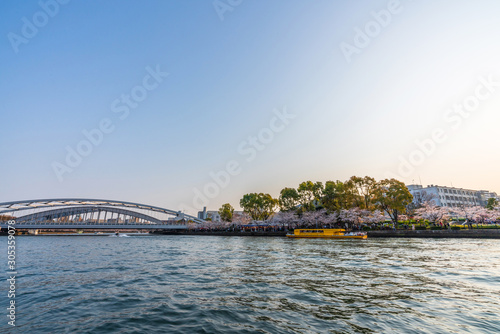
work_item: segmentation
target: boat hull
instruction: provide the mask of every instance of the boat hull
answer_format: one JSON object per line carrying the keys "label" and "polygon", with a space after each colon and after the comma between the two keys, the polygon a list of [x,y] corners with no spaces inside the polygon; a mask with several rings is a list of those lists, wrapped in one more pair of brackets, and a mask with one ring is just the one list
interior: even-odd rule
{"label": "boat hull", "polygon": [[335,236],[315,236],[297,235],[287,235],[287,237],[292,238],[312,238],[331,239],[367,239],[367,235],[353,236],[345,236],[341,235]]}
{"label": "boat hull", "polygon": [[290,238],[312,238],[335,239],[367,239],[367,234],[362,232],[350,232],[346,233],[346,230],[337,228],[338,229],[308,229],[298,228],[300,229],[295,229],[293,234],[287,234],[286,236]]}

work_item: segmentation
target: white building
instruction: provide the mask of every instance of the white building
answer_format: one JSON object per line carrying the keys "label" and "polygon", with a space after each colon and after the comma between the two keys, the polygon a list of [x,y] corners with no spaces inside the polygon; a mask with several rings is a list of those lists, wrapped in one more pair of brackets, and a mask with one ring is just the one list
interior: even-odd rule
{"label": "white building", "polygon": [[497,195],[486,191],[481,191],[459,188],[434,185],[430,185],[424,188],[422,185],[417,185],[413,184],[407,186],[410,192],[414,197],[413,202],[421,204],[426,201],[432,200],[437,206],[452,207],[461,207],[463,206],[468,207],[481,205],[485,205],[484,199],[485,193]]}
{"label": "white building", "polygon": [[205,219],[209,218],[214,222],[220,222],[221,220],[220,213],[219,215],[218,211],[207,211],[206,206],[205,208],[204,206],[203,211],[199,211],[197,216],[198,216],[199,219]]}
{"label": "white building", "polygon": [[497,193],[484,190],[481,190],[477,192],[477,195],[479,199],[480,205],[485,206],[487,205],[489,199],[492,198],[496,198],[499,202],[500,200],[500,199]]}

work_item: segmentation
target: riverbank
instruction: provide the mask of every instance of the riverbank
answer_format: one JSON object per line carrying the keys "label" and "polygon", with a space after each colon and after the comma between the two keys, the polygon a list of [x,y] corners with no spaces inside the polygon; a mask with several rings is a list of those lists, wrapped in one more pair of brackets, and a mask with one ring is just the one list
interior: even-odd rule
{"label": "riverbank", "polygon": [[500,229],[474,229],[470,230],[415,230],[377,231],[368,231],[368,238],[469,238],[492,239],[500,239]]}
{"label": "riverbank", "polygon": [[237,236],[242,237],[249,236],[272,237],[285,237],[287,233],[286,231],[268,232],[256,232],[234,231],[180,231],[176,232],[166,231],[160,231],[158,232],[153,232],[153,234],[168,235],[191,235],[214,236]]}
{"label": "riverbank", "polygon": [[[472,230],[460,230],[456,231],[452,230],[419,230],[415,231],[411,230],[398,230],[394,231],[390,230],[384,231],[368,231],[368,238],[469,238],[492,239],[500,239],[500,229],[474,229]],[[157,232],[153,234],[174,235],[190,235],[213,236],[234,236],[243,237],[248,236],[271,237],[285,237],[287,233],[286,231],[267,232],[251,232],[229,231],[184,231],[180,232]]]}

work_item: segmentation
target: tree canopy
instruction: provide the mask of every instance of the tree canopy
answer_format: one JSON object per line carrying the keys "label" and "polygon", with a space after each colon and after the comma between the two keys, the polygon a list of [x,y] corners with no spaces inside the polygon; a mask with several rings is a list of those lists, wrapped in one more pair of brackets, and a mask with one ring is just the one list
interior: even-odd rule
{"label": "tree canopy", "polygon": [[323,207],[330,213],[337,212],[347,207],[346,185],[340,181],[327,181],[323,191],[323,195],[321,199]]}
{"label": "tree canopy", "polygon": [[265,220],[269,218],[274,212],[275,208],[278,204],[278,200],[274,199],[271,195],[262,193],[251,193],[243,196],[243,197],[240,201],[240,205],[244,210],[244,212],[249,214],[253,220]]}
{"label": "tree canopy", "polygon": [[295,209],[298,206],[299,202],[299,197],[300,197],[296,189],[287,187],[285,188],[280,191],[279,202],[280,210],[283,211],[287,211]]}
{"label": "tree canopy", "polygon": [[498,205],[499,204],[497,199],[495,198],[489,198],[486,205],[486,208],[490,210],[494,210]]}
{"label": "tree canopy", "polygon": [[234,208],[228,203],[222,205],[218,212],[220,216],[222,221],[231,222],[233,218]]}
{"label": "tree canopy", "polygon": [[384,179],[377,183],[377,185],[374,191],[374,199],[376,207],[382,211],[386,212],[394,223],[398,223],[398,215],[404,213],[407,205],[411,204],[413,197],[404,183],[395,179]]}
{"label": "tree canopy", "polygon": [[[406,214],[413,197],[404,183],[394,179],[386,179],[377,182],[374,178],[368,176],[362,177],[354,176],[346,181],[327,181],[323,186],[323,182],[304,181],[296,188],[285,187],[280,192],[279,199],[274,199],[270,194],[258,193],[245,194],[240,201],[240,205],[253,220],[266,220],[274,214],[275,209],[279,206],[281,220],[287,213],[293,217],[308,219],[312,217],[317,221],[352,221],[370,223],[380,222],[385,219],[384,212],[395,223]],[[223,218],[224,206],[219,211]]]}
{"label": "tree canopy", "polygon": [[346,192],[348,204],[351,207],[356,207],[362,209],[372,210],[375,205],[374,199],[377,183],[375,179],[368,176],[363,177],[352,176],[346,183]]}
{"label": "tree canopy", "polygon": [[322,196],[323,190],[323,186],[321,182],[314,183],[311,181],[306,181],[301,183],[297,189],[300,204],[303,211],[311,211],[315,210],[319,203]]}

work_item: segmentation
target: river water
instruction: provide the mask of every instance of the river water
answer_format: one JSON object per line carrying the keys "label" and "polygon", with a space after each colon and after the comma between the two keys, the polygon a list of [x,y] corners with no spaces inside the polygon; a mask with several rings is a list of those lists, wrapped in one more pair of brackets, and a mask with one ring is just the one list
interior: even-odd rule
{"label": "river water", "polygon": [[[7,324],[7,316],[1,316],[0,332],[33,333],[500,333],[500,240],[432,239],[315,240],[254,237],[178,236],[132,236],[126,239],[98,236],[18,236],[17,241],[16,329]],[[3,311],[8,305],[6,279],[1,282]],[[2,256],[6,267],[7,238],[2,236],[1,243],[5,249]]]}

